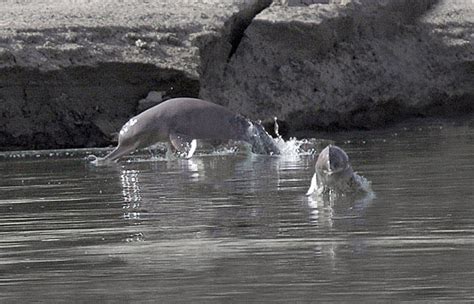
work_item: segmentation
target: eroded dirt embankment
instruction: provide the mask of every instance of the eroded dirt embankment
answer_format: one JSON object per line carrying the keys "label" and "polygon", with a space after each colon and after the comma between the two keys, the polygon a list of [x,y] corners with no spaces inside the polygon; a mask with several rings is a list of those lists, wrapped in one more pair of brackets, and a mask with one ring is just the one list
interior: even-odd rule
{"label": "eroded dirt embankment", "polygon": [[152,64],[129,63],[104,63],[93,66],[70,66],[66,68],[42,72],[37,69],[19,68],[4,69],[0,75],[1,117],[0,145],[4,150],[20,148],[34,149],[105,146],[113,140],[113,133],[117,132],[125,120],[136,113],[137,100],[149,92],[150,88],[167,92],[169,97],[186,95],[197,96],[199,91],[199,82],[183,75],[181,71],[161,69]]}
{"label": "eroded dirt embankment", "polygon": [[442,115],[457,115],[474,112],[474,61],[473,42],[474,6],[466,1],[426,0],[422,1],[396,0],[386,1],[361,0],[357,1],[331,1],[327,4],[306,5],[306,0],[295,6],[273,5],[254,18],[232,59],[228,63],[219,78],[215,79],[212,85],[202,87],[201,96],[214,101],[224,101],[227,106],[254,118],[278,116],[280,120],[285,120],[293,131],[312,129],[342,129],[380,127],[408,117]]}
{"label": "eroded dirt embankment", "polygon": [[[34,2],[20,1],[11,5],[6,2],[0,2],[0,131],[0,149],[35,149],[102,146],[110,144],[123,123],[140,110],[139,101],[151,91],[160,91],[164,99],[181,96],[199,97],[201,83],[199,75],[207,75],[208,66],[223,63],[236,48],[243,32],[255,15],[270,4],[270,0],[200,1],[132,1],[113,2],[97,0],[61,1],[38,0]],[[206,56],[212,52],[217,58]]]}
{"label": "eroded dirt embankment", "polygon": [[114,135],[126,120],[137,113],[137,102],[152,90],[163,92],[167,98],[182,96],[199,96],[199,80],[177,69],[169,69],[146,63],[103,62],[86,65],[78,64],[71,64],[65,67],[43,70],[33,67],[17,66],[0,69],[0,145],[2,150],[17,149],[38,149],[104,146],[110,144],[114,139]]}
{"label": "eroded dirt embankment", "polygon": [[0,150],[101,146],[113,143],[113,135],[127,119],[141,111],[139,101],[151,91],[159,91],[166,98],[178,96],[200,96],[256,119],[278,117],[286,121],[291,132],[310,129],[373,128],[414,115],[422,116],[467,113],[473,113],[474,54],[472,49],[474,9],[467,1],[429,0],[381,0],[275,1],[267,0],[143,1],[133,0],[114,3],[98,0],[58,1],[40,0],[0,4]]}

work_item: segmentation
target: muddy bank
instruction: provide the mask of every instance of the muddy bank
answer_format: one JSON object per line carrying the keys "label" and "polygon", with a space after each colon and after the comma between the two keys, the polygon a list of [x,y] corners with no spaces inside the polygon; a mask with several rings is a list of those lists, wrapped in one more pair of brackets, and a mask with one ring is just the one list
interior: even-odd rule
{"label": "muddy bank", "polygon": [[5,69],[0,75],[1,109],[1,118],[0,145],[6,150],[20,147],[38,149],[76,147],[91,147],[108,145],[114,138],[114,134],[129,116],[137,112],[137,99],[141,96],[146,96],[151,88],[168,92],[168,97],[187,95],[197,95],[199,91],[199,82],[184,76],[180,71],[163,69],[150,64],[130,63],[102,63],[95,66],[73,66],[43,72],[36,69],[15,68]]}
{"label": "muddy bank", "polygon": [[342,6],[340,1],[330,1],[326,4],[307,5],[309,1],[289,1],[292,5],[273,5],[254,18],[236,52],[210,90],[201,90],[201,95],[211,100],[224,102],[228,106],[254,118],[270,117],[274,115],[287,122],[291,130],[327,129],[376,128],[413,116],[454,115],[473,112],[474,102],[474,69],[473,36],[474,6],[467,1],[411,1],[407,0],[377,1],[347,1]]}
{"label": "muddy bank", "polygon": [[150,91],[159,91],[163,99],[181,96],[199,97],[201,83],[200,78],[213,60],[201,57],[203,52],[211,52],[225,59],[235,48],[240,36],[256,14],[272,2],[267,0],[203,1],[123,1],[117,2],[96,0],[62,1],[39,0],[35,1],[0,2],[0,149],[34,149],[102,146],[111,144],[121,125],[143,108],[139,101],[147,96]]}
{"label": "muddy bank", "polygon": [[0,150],[102,146],[113,143],[114,134],[126,120],[144,108],[144,103],[138,103],[151,91],[157,91],[158,100],[179,96],[199,96],[227,106],[255,119],[264,119],[276,116],[285,121],[290,133],[310,129],[373,128],[411,116],[426,116],[450,113],[455,115],[473,111],[474,54],[472,49],[474,9],[467,1],[404,0],[376,1],[321,0],[281,1],[262,0],[204,1],[130,1],[115,3],[97,0],[61,1],[40,0],[34,1],[0,2]]}

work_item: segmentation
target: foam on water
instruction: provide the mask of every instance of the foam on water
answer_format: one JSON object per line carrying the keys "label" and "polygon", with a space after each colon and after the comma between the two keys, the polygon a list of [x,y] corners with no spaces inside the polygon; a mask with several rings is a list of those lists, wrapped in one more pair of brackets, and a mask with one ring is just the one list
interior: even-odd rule
{"label": "foam on water", "polygon": [[233,146],[222,146],[218,147],[212,151],[211,150],[210,155],[220,155],[218,156],[225,155],[233,155],[238,153],[239,151],[239,147],[235,145],[231,145]]}
{"label": "foam on water", "polygon": [[[301,156],[310,156],[318,153],[323,147],[332,142],[333,141],[322,140],[313,138],[307,139],[298,139],[293,137],[286,140],[281,137],[273,138],[273,139],[280,152],[280,155],[270,155],[274,157],[281,157],[286,159]],[[200,149],[195,155],[201,156],[206,155],[214,155],[219,156],[232,155],[240,153],[252,154],[250,147],[247,144],[239,142],[230,142],[227,144],[223,144],[211,149]]]}
{"label": "foam on water", "polygon": [[361,191],[369,193],[373,193],[372,186],[370,181],[364,177],[354,172],[354,179],[359,187]]}
{"label": "foam on water", "polygon": [[311,155],[315,154],[319,150],[318,146],[319,146],[321,142],[314,138],[310,139],[297,139],[293,137],[285,141],[282,137],[280,137],[275,139],[277,146],[280,150],[281,156],[292,156]]}

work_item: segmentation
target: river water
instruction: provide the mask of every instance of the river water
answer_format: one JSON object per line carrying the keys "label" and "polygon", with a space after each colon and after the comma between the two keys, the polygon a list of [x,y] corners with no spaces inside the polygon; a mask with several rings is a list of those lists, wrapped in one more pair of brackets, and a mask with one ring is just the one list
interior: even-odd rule
{"label": "river water", "polygon": [[[326,134],[317,134],[316,138],[330,139],[347,152],[356,171],[372,183],[373,192],[362,198],[305,196],[313,171],[316,154],[306,153],[277,156],[258,156],[226,150],[220,152],[200,151],[191,159],[165,159],[155,151],[153,157],[145,152],[113,166],[93,167],[84,158],[90,152],[105,154],[104,149],[19,152],[0,153],[0,299],[5,302],[180,302],[203,303],[241,302],[367,302],[412,301],[430,303],[474,302],[474,124],[470,121],[428,121],[405,123],[385,130]],[[317,151],[329,141],[320,140],[310,142]]]}

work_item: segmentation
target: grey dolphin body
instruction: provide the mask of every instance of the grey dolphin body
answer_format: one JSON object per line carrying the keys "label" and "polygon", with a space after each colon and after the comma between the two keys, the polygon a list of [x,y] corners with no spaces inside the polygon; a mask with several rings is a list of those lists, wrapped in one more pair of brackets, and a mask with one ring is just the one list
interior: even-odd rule
{"label": "grey dolphin body", "polygon": [[342,192],[357,190],[359,187],[358,180],[352,168],[347,153],[337,146],[329,145],[321,151],[315,165],[315,172],[312,179],[310,187],[306,195],[310,195],[317,190],[322,191],[326,189],[334,190]]}
{"label": "grey dolphin body", "polygon": [[109,154],[103,158],[96,158],[100,162],[115,161],[121,157],[137,149],[148,147],[158,142],[170,142],[177,151],[187,150],[188,157],[192,157],[195,147],[195,139],[202,139],[239,140],[251,143],[253,152],[261,154],[279,154],[279,150],[272,139],[259,124],[255,124],[248,119],[232,112],[222,106],[203,100],[191,98],[174,98],[166,101],[149,109],[130,119],[122,128],[119,135],[118,146]]}

